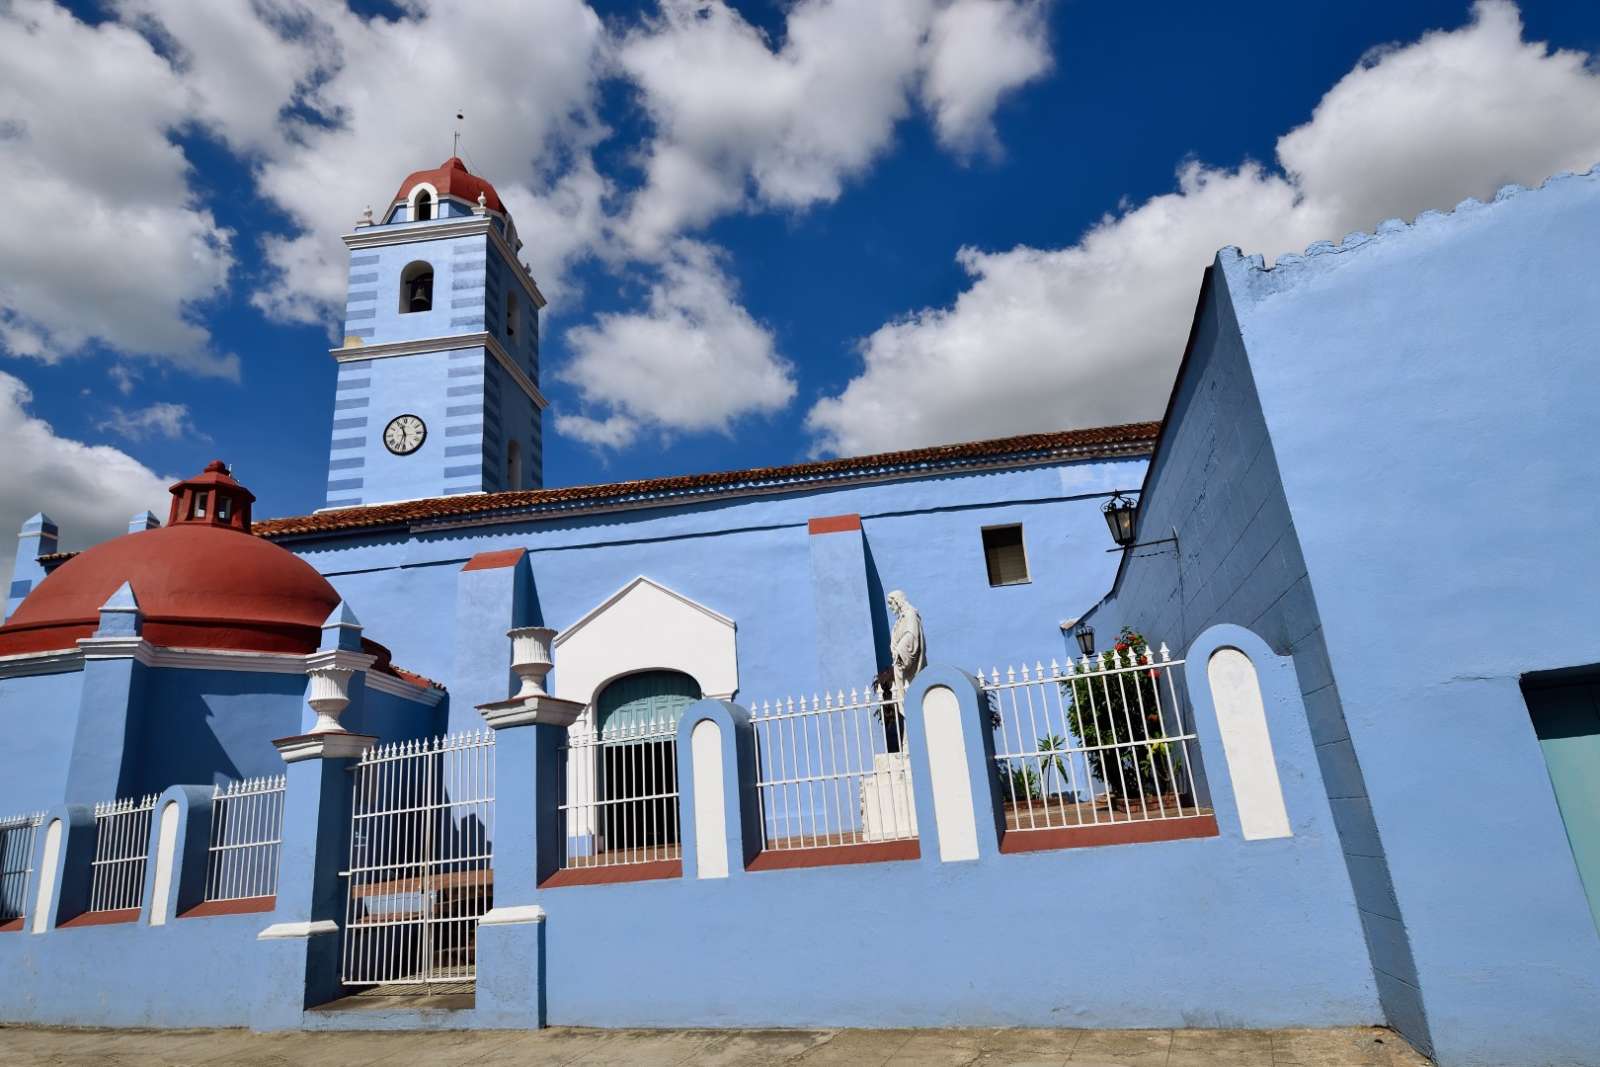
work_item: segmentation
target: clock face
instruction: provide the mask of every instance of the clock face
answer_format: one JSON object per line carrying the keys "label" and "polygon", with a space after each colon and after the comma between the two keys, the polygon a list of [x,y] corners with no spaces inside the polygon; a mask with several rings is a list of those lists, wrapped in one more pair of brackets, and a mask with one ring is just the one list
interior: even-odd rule
{"label": "clock face", "polygon": [[408,455],[420,448],[426,437],[427,429],[421,418],[412,414],[402,414],[391,420],[387,425],[383,434],[383,440],[388,450],[397,455]]}

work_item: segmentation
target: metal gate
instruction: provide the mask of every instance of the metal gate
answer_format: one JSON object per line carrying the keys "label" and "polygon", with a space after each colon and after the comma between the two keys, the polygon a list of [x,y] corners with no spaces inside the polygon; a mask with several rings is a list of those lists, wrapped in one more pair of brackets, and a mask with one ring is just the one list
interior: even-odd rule
{"label": "metal gate", "polygon": [[388,745],[368,750],[353,767],[353,801],[343,953],[342,980],[346,985],[423,987],[426,991],[457,991],[475,979],[475,938],[478,918],[491,907],[494,788],[494,740],[492,732],[479,731]]}

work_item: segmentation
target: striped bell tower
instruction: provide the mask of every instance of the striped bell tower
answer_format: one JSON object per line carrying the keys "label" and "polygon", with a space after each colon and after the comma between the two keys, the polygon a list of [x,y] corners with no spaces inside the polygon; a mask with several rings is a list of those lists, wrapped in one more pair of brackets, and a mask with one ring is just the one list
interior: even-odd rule
{"label": "striped bell tower", "polygon": [[370,209],[344,241],[349,251],[349,280],[343,345],[331,351],[338,364],[325,506],[345,507],[457,494],[535,488],[542,486],[542,412],[547,403],[539,388],[539,312],[546,303],[518,255],[521,245],[513,221],[490,183],[470,173],[454,156],[440,167],[408,175],[378,220]]}

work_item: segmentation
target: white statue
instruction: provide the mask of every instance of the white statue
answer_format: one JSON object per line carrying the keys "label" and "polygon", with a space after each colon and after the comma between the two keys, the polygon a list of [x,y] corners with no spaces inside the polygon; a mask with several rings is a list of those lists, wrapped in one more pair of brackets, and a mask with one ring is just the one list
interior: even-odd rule
{"label": "white statue", "polygon": [[890,648],[895,692],[902,692],[927,664],[926,644],[920,616],[907,599],[903,591],[897,590],[888,593],[887,603],[896,616],[891,635]]}

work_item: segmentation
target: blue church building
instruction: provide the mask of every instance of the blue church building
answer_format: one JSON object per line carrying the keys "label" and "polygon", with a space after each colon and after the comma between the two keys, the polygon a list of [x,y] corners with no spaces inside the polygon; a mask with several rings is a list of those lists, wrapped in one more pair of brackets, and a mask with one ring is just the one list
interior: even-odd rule
{"label": "blue church building", "polygon": [[254,496],[219,462],[175,486],[168,517],[136,516],[126,535],[69,555],[47,515],[23,525],[0,654],[0,1022],[169,1027],[893,1026],[1300,1027],[1387,1025],[1443,1065],[1600,1064],[1600,647],[1595,638],[1600,469],[1585,456],[1598,394],[1600,172],[1559,177],[1266,262],[1226,248],[1197,281],[1196,314],[1164,418],[791,466],[548,488],[542,466],[538,288],[519,259],[516,226],[490,183],[456,160],[416,173],[348,235],[350,286],[331,417],[326,507],[306,516],[257,520]]}

